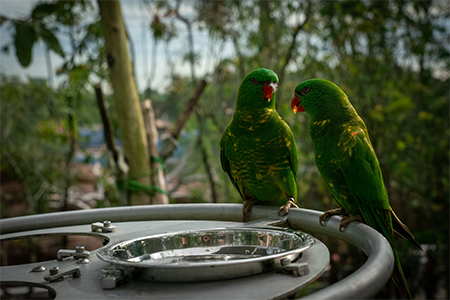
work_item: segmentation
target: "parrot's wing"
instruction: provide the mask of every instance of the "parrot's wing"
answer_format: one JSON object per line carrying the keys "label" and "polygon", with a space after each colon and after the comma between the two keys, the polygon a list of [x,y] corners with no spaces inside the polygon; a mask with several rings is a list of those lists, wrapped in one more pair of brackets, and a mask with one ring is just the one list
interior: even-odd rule
{"label": "parrot's wing", "polygon": [[233,177],[231,172],[231,168],[230,163],[226,154],[225,147],[226,149],[226,141],[225,137],[229,129],[227,129],[224,134],[220,142],[220,159],[222,168],[228,175],[233,185],[238,191],[242,199],[245,199],[239,187]]}
{"label": "parrot's wing", "polygon": [[[422,250],[421,246],[416,242],[413,235],[407,226],[400,221],[390,206],[385,188],[383,182],[381,171],[376,156],[364,127],[363,128],[353,128],[351,135],[354,137],[345,136],[340,139],[343,146],[347,142],[348,151],[341,163],[341,168],[350,191],[358,202],[360,210],[368,224],[373,227],[379,229],[383,228],[381,232],[387,228],[392,227],[395,232],[410,242],[419,249]],[[392,225],[386,223],[392,220]],[[375,221],[381,217],[382,220]]]}
{"label": "parrot's wing", "polygon": [[351,193],[354,197],[361,213],[367,224],[381,233],[388,240],[392,247],[394,254],[395,261],[394,270],[392,274],[392,279],[405,297],[409,295],[409,299],[412,299],[408,288],[396,249],[392,219],[393,213],[389,204],[388,196],[384,186],[381,170],[366,129],[364,125],[362,126],[353,126],[348,128],[349,130],[341,136],[340,142],[343,147],[347,147],[340,165],[347,185]]}
{"label": "parrot's wing", "polygon": [[388,196],[385,189],[379,164],[368,136],[366,128],[361,126],[350,126],[347,131],[342,134],[339,145],[343,154],[340,166],[349,190],[354,197],[361,213],[368,225],[380,231],[389,241],[393,243],[393,237],[392,220]]}
{"label": "parrot's wing", "polygon": [[370,141],[365,127],[353,126],[341,136],[339,146],[343,154],[340,166],[345,178],[348,187],[350,191],[355,197],[364,201],[368,206],[379,209],[390,210],[389,200],[384,185],[380,167],[377,158]]}
{"label": "parrot's wing", "polygon": [[283,123],[286,128],[287,133],[288,137],[288,141],[287,145],[288,149],[288,156],[290,164],[291,169],[294,175],[295,181],[297,181],[298,171],[298,155],[296,143],[293,135],[291,130],[285,121],[283,119]]}

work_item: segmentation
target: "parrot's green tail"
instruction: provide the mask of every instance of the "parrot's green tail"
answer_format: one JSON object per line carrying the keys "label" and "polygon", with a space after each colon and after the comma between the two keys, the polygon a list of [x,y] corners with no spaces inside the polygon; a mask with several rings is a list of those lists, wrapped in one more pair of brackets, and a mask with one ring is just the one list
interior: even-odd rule
{"label": "parrot's green tail", "polygon": [[401,221],[396,215],[392,209],[391,207],[390,209],[392,216],[392,222],[394,231],[405,239],[412,243],[416,248],[422,251],[424,251],[423,250],[420,245],[415,240],[413,235],[407,226],[403,223]]}
{"label": "parrot's green tail", "polygon": [[402,294],[406,299],[412,299],[400,262],[400,260],[396,249],[396,245],[393,234],[392,221],[392,216],[390,210],[377,209],[373,209],[370,208],[362,211],[363,216],[367,224],[381,233],[387,239],[390,244],[394,254],[394,269],[391,277],[394,282]]}
{"label": "parrot's green tail", "polygon": [[393,250],[394,253],[395,263],[393,272],[391,276],[392,279],[402,294],[406,299],[412,299],[408,286],[405,279],[404,275],[397,252],[397,251]]}

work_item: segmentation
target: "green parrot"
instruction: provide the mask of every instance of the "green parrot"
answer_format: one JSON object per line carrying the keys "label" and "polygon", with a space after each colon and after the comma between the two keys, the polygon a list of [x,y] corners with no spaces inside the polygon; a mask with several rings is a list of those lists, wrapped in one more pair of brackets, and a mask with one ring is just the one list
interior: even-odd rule
{"label": "green parrot", "polygon": [[296,183],[298,171],[297,147],[292,133],[287,123],[283,121],[275,109],[275,97],[278,80],[277,74],[268,69],[262,68],[253,71],[244,78],[239,87],[235,112],[232,120],[225,131],[220,142],[220,156],[222,168],[228,175],[231,181],[240,194],[244,202],[242,220],[246,221],[253,204],[281,206],[279,212],[287,213],[291,207],[298,207],[295,203],[297,196],[297,187]]}
{"label": "green parrot", "polygon": [[391,277],[405,298],[412,299],[399,260],[394,239],[394,231],[414,244],[417,248],[421,248],[406,225],[401,222],[390,206],[388,196],[383,181],[381,170],[365,124],[349,101],[347,95],[337,86],[332,82],[322,79],[312,79],[303,82],[297,86],[291,104],[294,113],[306,111],[310,117],[310,135],[313,142],[317,167],[328,186],[335,201],[339,208],[330,210],[321,215],[319,220],[321,224],[333,215],[341,215],[340,231],[352,221],[359,221],[364,222],[381,233],[390,243],[394,253],[395,261],[394,271]]}

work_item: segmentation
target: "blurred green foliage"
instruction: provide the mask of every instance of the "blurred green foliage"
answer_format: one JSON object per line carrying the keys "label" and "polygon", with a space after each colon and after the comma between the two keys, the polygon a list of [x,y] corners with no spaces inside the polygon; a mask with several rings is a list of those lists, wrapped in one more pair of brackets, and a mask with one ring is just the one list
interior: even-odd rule
{"label": "blurred green foliage", "polygon": [[[0,122],[2,130],[1,141],[2,172],[20,180],[23,194],[27,204],[26,213],[47,212],[46,204],[50,193],[55,192],[51,190],[53,186],[61,185],[61,180],[65,177],[61,167],[64,163],[64,152],[67,142],[67,124],[64,118],[67,108],[59,100],[56,92],[44,84],[32,80],[25,84],[14,78],[6,78],[2,76],[1,81],[2,108],[0,114]],[[2,202],[2,211],[7,210],[8,201]],[[18,199],[9,199],[13,203]],[[2,191],[2,198],[7,196]]]}

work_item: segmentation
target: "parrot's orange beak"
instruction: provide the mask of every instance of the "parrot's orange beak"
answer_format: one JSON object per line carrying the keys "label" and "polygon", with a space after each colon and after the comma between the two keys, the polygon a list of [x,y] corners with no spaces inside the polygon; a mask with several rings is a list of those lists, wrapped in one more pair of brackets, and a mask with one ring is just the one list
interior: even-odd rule
{"label": "parrot's orange beak", "polygon": [[267,85],[264,85],[263,88],[263,97],[269,101],[267,102],[270,102],[273,96],[274,90],[275,90],[273,85],[271,84]]}
{"label": "parrot's orange beak", "polygon": [[305,109],[301,106],[301,102],[297,94],[294,94],[294,96],[291,101],[291,107],[293,111],[294,115],[297,112],[305,112]]}

